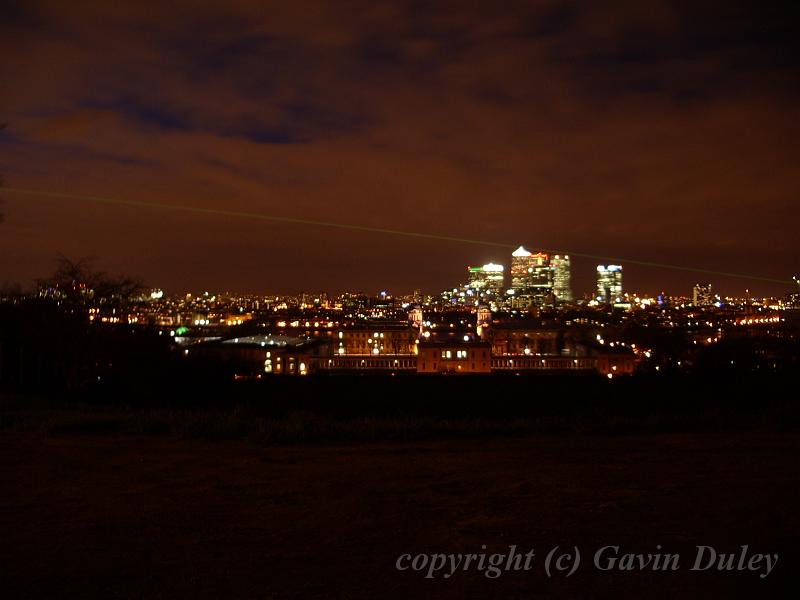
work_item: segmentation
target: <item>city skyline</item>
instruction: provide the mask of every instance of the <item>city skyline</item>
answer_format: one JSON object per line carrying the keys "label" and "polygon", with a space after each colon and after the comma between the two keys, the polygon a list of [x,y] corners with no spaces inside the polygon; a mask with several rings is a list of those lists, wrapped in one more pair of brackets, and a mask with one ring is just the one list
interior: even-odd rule
{"label": "city skyline", "polygon": [[[134,277],[145,289],[158,290],[160,294],[178,295],[209,292],[230,294],[288,296],[299,294],[322,292],[336,294],[359,293],[374,296],[389,294],[393,296],[408,296],[417,293],[436,296],[453,289],[476,289],[491,288],[495,294],[522,294],[519,271],[515,274],[514,261],[537,260],[540,266],[532,268],[547,271],[547,279],[541,282],[547,293],[555,294],[547,304],[557,300],[558,304],[596,300],[605,303],[601,289],[602,272],[613,269],[620,278],[617,295],[623,292],[621,281],[622,265],[596,264],[586,257],[579,257],[579,262],[587,269],[592,264],[592,279],[587,289],[576,289],[573,283],[572,258],[567,254],[548,254],[541,250],[530,252],[521,244],[504,262],[500,261],[466,266],[467,273],[433,289],[425,289],[417,285],[406,288],[384,285],[371,289],[360,287],[349,288],[339,287],[327,288],[312,284],[294,289],[281,289],[280,285],[269,288],[253,287],[246,289],[231,289],[214,285],[179,288]],[[740,298],[778,298],[797,293],[800,289],[800,277],[795,275],[784,284],[767,280],[766,285],[775,289],[776,293],[761,293],[758,288],[766,284],[758,278],[668,265],[650,265],[633,263],[633,268],[677,270],[685,270],[684,279],[693,282],[685,289],[672,290],[663,287],[653,291],[636,288],[628,283],[628,267],[625,268],[625,293],[655,298],[661,295],[671,297],[696,298],[698,285],[711,287],[710,275],[716,276],[715,282],[734,281],[745,282],[744,286],[734,290],[721,291],[718,283],[713,284],[717,297]],[[45,273],[28,282],[0,281],[0,288],[34,291],[39,281],[47,279]],[[82,257],[76,262],[62,255],[53,263],[71,263],[93,269],[99,264],[95,257]],[[530,305],[542,305],[541,298]]]}
{"label": "city skyline", "polygon": [[[752,274],[724,272],[689,266],[556,250],[536,249],[535,255],[520,244],[511,254],[509,262],[509,289],[519,294],[522,278],[533,278],[523,287],[546,288],[547,292],[556,294],[560,302],[573,300],[571,281],[572,270],[570,254],[585,266],[597,260],[627,264],[646,273],[652,270],[683,274],[684,282],[695,281],[694,276],[715,277],[717,282],[735,281],[768,286],[774,293],[763,293],[764,297],[784,295],[787,289],[794,290],[798,282],[798,276],[780,279]],[[509,250],[514,247],[503,243],[418,232],[364,226],[353,224],[328,222],[215,209],[203,209],[191,206],[158,204],[92,196],[81,196],[15,188],[5,188],[6,192],[37,198],[69,200],[112,205],[250,219],[320,228],[371,233],[391,237],[411,238],[426,241],[431,240],[468,246],[500,247]],[[233,290],[219,287],[214,282],[199,288],[232,291],[239,293],[265,293],[263,288],[255,287],[252,280],[249,288]],[[734,292],[728,291],[727,296],[737,297],[759,295],[759,291],[748,284],[744,289],[737,285]],[[637,290],[645,295],[658,295],[682,296],[684,292],[660,286],[656,292]],[[25,281],[0,280],[0,286],[25,288]],[[89,264],[98,262],[97,256],[82,256],[75,260]],[[321,288],[303,286],[288,291],[284,288],[280,293],[293,293]],[[333,285],[333,292],[346,292],[364,288],[349,288]],[[593,285],[596,289],[595,300],[603,296],[595,278]],[[59,252],[56,262],[74,260]],[[412,282],[415,290],[423,289],[416,282]],[[523,266],[529,273],[521,276]],[[133,275],[134,279],[145,283],[143,279]],[[480,269],[468,266],[468,270],[475,271]],[[389,288],[384,282],[378,288]],[[584,296],[591,299],[591,293],[587,292]],[[491,261],[483,267],[495,265]],[[501,272],[501,279],[505,282],[505,275]],[[33,282],[43,277],[40,273]]]}
{"label": "city skyline", "polygon": [[[462,266],[499,260],[490,252],[433,241],[386,239],[367,232],[324,230],[205,214],[172,213],[18,195],[10,188],[342,223],[499,242],[525,240],[541,247],[784,279],[797,272],[792,224],[798,223],[797,39],[780,8],[751,4],[658,3],[648,10],[632,2],[612,8],[578,3],[466,7],[444,3],[421,10],[402,2],[381,3],[366,10],[313,3],[265,11],[262,3],[240,1],[222,11],[211,4],[170,3],[151,9],[96,3],[78,5],[44,1],[13,3],[0,24],[0,65],[8,84],[0,100],[0,173],[5,181],[0,236],[0,281],[28,281],[48,272],[56,255],[99,257],[105,269],[135,274],[152,283],[186,290],[210,287],[247,291],[267,288],[428,289],[459,277]],[[628,266],[625,276],[633,288],[654,292],[691,288],[694,276]],[[576,291],[593,288],[593,263],[573,265]],[[745,281],[714,281],[723,293],[744,292]],[[782,287],[757,284],[762,294],[781,293]]]}

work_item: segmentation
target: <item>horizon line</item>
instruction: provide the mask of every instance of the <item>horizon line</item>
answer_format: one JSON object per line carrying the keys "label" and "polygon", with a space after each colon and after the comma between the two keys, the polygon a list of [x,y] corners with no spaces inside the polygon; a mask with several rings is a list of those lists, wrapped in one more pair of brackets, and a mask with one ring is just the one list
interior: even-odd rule
{"label": "horizon line", "polygon": [[[474,239],[438,234],[385,228],[347,223],[341,223],[249,212],[123,199],[98,196],[9,187],[3,187],[2,192],[25,195],[39,198],[76,200],[107,205],[191,213],[260,220],[315,227],[321,227],[441,241],[501,248],[515,250],[519,244]],[[564,254],[587,259],[655,268],[779,284],[790,286],[797,283],[792,279],[781,279],[756,275],[730,272],[620,257],[615,257],[570,251],[541,248],[536,249],[549,254]]]}

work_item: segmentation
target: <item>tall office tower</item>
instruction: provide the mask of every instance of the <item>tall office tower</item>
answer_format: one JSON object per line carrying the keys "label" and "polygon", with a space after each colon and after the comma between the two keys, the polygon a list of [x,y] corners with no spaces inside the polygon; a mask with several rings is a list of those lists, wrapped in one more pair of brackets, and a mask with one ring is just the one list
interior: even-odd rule
{"label": "tall office tower", "polygon": [[541,306],[549,302],[552,294],[553,280],[553,272],[548,255],[540,252],[533,254],[521,246],[512,253],[511,266],[511,285],[515,306],[522,308],[532,305]]}
{"label": "tall office tower", "polygon": [[604,303],[613,304],[621,300],[622,294],[622,267],[619,265],[597,265],[597,301]]}
{"label": "tall office tower", "polygon": [[711,283],[696,283],[693,289],[693,306],[709,306],[713,304],[714,300],[711,289]]}
{"label": "tall office tower", "polygon": [[794,276],[793,279],[796,284],[796,288],[795,293],[789,294],[789,306],[792,308],[800,308],[800,276]]}
{"label": "tall office tower", "polygon": [[516,295],[522,295],[533,285],[532,276],[535,260],[531,252],[521,246],[512,253],[510,273],[511,275],[511,287]]}
{"label": "tall office tower", "polygon": [[479,289],[483,286],[483,282],[482,271],[481,267],[477,267],[467,266],[467,288],[472,289]]}
{"label": "tall office tower", "polygon": [[556,301],[561,302],[571,302],[573,299],[571,287],[571,282],[570,259],[569,255],[553,255],[551,262],[551,266],[553,270],[553,291]]}
{"label": "tall office tower", "polygon": [[549,305],[553,303],[554,270],[550,262],[550,258],[547,254],[539,252],[531,257],[534,263],[532,269],[532,273],[530,293],[533,305],[541,307],[545,305]]}
{"label": "tall office tower", "polygon": [[504,269],[502,265],[492,263],[488,263],[480,267],[468,267],[468,287],[479,292],[488,292],[497,296],[502,295],[504,284]]}
{"label": "tall office tower", "polygon": [[553,288],[553,270],[550,263],[549,256],[545,253],[538,252],[531,257],[533,261],[531,283],[534,288]]}

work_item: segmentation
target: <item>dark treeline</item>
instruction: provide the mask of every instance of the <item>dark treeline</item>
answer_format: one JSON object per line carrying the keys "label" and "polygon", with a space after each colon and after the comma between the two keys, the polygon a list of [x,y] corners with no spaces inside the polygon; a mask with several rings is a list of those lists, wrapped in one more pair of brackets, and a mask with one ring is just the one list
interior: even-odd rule
{"label": "dark treeline", "polygon": [[20,285],[5,285],[0,295],[0,389],[40,393],[84,393],[112,374],[120,381],[145,380],[149,377],[160,378],[163,369],[169,368],[169,346],[155,331],[125,325],[92,323],[89,318],[89,307],[102,307],[104,311],[124,311],[142,289],[141,281],[127,277],[113,277],[92,268],[91,261],[83,259],[76,262],[61,256],[53,275],[37,280],[34,291],[24,294]]}
{"label": "dark treeline", "polygon": [[108,378],[116,381],[143,384],[149,380],[158,381],[166,377],[173,356],[166,341],[155,332],[121,325],[92,325],[82,312],[66,310],[48,299],[33,299],[18,303],[3,303],[0,307],[0,388],[8,390],[39,393],[76,395],[86,393]]}

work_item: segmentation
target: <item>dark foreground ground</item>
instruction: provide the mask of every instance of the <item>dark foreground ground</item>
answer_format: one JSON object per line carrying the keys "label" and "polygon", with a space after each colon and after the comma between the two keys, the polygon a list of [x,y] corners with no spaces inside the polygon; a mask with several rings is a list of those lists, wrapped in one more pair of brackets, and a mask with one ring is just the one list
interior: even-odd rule
{"label": "dark foreground ground", "polygon": [[[5,598],[538,598],[665,598],[796,597],[800,530],[799,435],[774,431],[623,434],[619,435],[536,434],[523,437],[380,442],[264,445],[245,441],[203,441],[175,435],[6,433],[0,433],[0,584]],[[399,554],[479,552],[484,543],[489,551],[505,551],[509,545],[536,550],[532,571],[489,579],[475,571],[427,580],[419,573],[394,569]],[[778,566],[763,580],[755,573],[689,572],[695,545],[710,545],[722,552],[737,551],[745,543],[754,552],[779,553]],[[683,555],[680,572],[598,572],[591,564],[591,554],[602,545],[618,545],[629,552],[655,552],[656,546]],[[543,564],[547,551],[555,545],[578,546],[584,563],[572,577],[546,577]]]}

